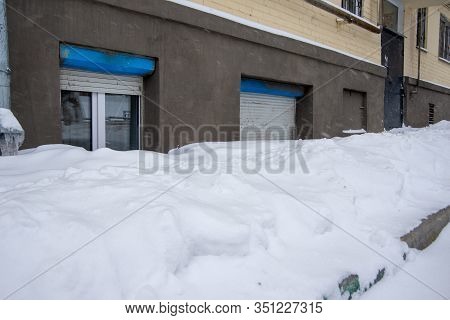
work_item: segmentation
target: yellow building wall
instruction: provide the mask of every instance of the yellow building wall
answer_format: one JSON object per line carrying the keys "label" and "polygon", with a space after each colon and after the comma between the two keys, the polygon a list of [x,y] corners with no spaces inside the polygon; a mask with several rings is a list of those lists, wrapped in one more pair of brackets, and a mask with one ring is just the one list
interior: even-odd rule
{"label": "yellow building wall", "polygon": [[[450,87],[450,63],[439,59],[439,35],[440,13],[450,19],[450,11],[442,6],[428,7],[428,18],[426,42],[426,51],[421,50],[421,72],[420,76],[421,80],[428,81],[445,86]],[[417,9],[407,7],[405,10],[404,24],[405,42],[404,54],[405,58],[404,67],[404,75],[417,79],[418,71],[418,49],[416,48],[417,22]]]}
{"label": "yellow building wall", "polygon": [[[381,36],[353,24],[338,24],[336,16],[312,5],[303,0],[190,0],[193,2],[207,6],[227,13],[294,34],[371,61],[380,65],[381,60],[380,49],[381,43]],[[363,0],[363,17],[376,24],[378,19],[378,0]],[[342,0],[329,0],[340,6]]]}

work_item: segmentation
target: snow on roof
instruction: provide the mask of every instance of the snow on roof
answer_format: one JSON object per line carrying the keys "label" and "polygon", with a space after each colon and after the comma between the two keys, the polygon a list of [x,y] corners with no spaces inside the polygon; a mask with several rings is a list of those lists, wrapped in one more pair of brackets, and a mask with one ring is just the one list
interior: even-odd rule
{"label": "snow on roof", "polygon": [[349,129],[341,131],[346,134],[362,134],[367,133],[367,131],[363,129]]}
{"label": "snow on roof", "polygon": [[168,1],[200,11],[220,17],[240,24],[260,30],[270,33],[288,38],[310,44],[319,47],[342,54],[358,60],[362,61],[378,66],[385,67],[381,65],[362,57],[355,55],[349,53],[315,41],[275,28],[271,27],[246,19],[237,16],[215,9],[186,0],[166,0]]}

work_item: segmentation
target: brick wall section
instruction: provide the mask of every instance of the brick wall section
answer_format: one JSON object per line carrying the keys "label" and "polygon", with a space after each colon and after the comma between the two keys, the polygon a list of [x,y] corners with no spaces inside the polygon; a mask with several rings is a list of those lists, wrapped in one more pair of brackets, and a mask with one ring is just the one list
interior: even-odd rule
{"label": "brick wall section", "polygon": [[[439,28],[440,14],[444,14],[448,18],[450,18],[450,10],[446,9],[442,6],[438,7],[428,7],[428,17],[427,45],[426,52],[421,50],[421,80],[428,81],[448,87],[450,87],[450,63],[439,59]],[[407,8],[405,10],[405,50],[405,62],[404,67],[405,75],[413,78],[417,78],[418,54],[418,50],[416,47],[416,39],[417,29],[416,25],[417,17],[417,9]]]}
{"label": "brick wall section", "polygon": [[[289,32],[369,60],[375,63],[380,63],[381,59],[380,54],[380,47],[381,39],[379,34],[373,33],[358,26],[349,24],[337,24],[336,20],[336,16],[301,0],[192,0],[191,1],[275,28]],[[365,0],[363,7],[363,17],[376,23],[378,15],[378,0]],[[332,0],[331,2],[340,5],[341,0]]]}

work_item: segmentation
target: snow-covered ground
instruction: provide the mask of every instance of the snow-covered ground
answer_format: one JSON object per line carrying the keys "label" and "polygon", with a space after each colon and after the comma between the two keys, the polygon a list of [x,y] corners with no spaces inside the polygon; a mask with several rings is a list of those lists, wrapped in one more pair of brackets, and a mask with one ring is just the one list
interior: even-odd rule
{"label": "snow-covered ground", "polygon": [[[382,281],[362,296],[363,299],[438,299],[442,299],[442,295],[450,299],[450,274],[449,270],[450,254],[450,228],[448,225],[442,232],[436,241],[423,252],[417,251],[409,255],[408,259],[408,263],[403,266],[407,273],[398,269],[393,276]],[[409,275],[412,275],[418,279],[415,279]]]}
{"label": "snow-covered ground", "polygon": [[[0,298],[85,299],[89,298],[120,299],[190,299],[339,298],[338,282],[350,274],[358,274],[363,288],[375,279],[379,269],[386,268],[385,277],[377,286],[401,276],[403,266],[424,282],[430,280],[409,263],[426,263],[428,254],[410,250],[398,238],[418,224],[422,218],[450,204],[450,121],[441,123],[422,129],[399,129],[387,133],[355,135],[347,138],[261,143],[207,143],[186,146],[167,155],[149,152],[117,152],[106,149],[89,152],[79,148],[56,144],[23,151],[18,157],[0,157]],[[448,249],[449,237],[447,232],[431,250],[430,256],[437,256],[436,251]],[[252,171],[247,168],[262,162],[262,168]],[[208,170],[198,164],[202,160],[213,169]],[[446,260],[440,272],[448,272]],[[404,252],[408,253],[407,262],[402,257]],[[286,168],[277,171],[276,165]]]}

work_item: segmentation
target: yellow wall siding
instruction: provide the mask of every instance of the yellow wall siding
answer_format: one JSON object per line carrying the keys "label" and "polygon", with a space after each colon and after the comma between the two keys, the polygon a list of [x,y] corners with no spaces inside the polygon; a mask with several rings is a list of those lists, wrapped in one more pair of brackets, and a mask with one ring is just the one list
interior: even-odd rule
{"label": "yellow wall siding", "polygon": [[[379,0],[363,0],[363,5],[362,16],[368,20],[376,24],[378,23],[379,5]],[[339,5],[341,4],[341,0],[336,0]]]}
{"label": "yellow wall siding", "polygon": [[[439,59],[439,31],[440,13],[444,14],[448,18],[450,18],[450,11],[442,7],[428,7],[428,16],[426,48],[427,52],[421,50],[421,72],[420,79],[450,87],[450,63],[443,61]],[[418,70],[418,50],[416,47],[416,41],[417,29],[416,25],[417,19],[417,9],[405,8],[405,18],[404,22],[405,32],[405,58],[404,71],[405,75],[413,78],[417,78]]]}
{"label": "yellow wall siding", "polygon": [[[380,49],[380,45],[381,41],[380,34],[373,33],[358,26],[350,24],[338,24],[336,21],[336,16],[312,5],[302,0],[191,0],[191,1],[278,29],[297,35],[346,52],[379,64],[381,62]],[[378,0],[365,0],[363,7],[363,16],[375,23],[376,23],[378,14]],[[330,0],[330,1],[340,6],[341,0]]]}

